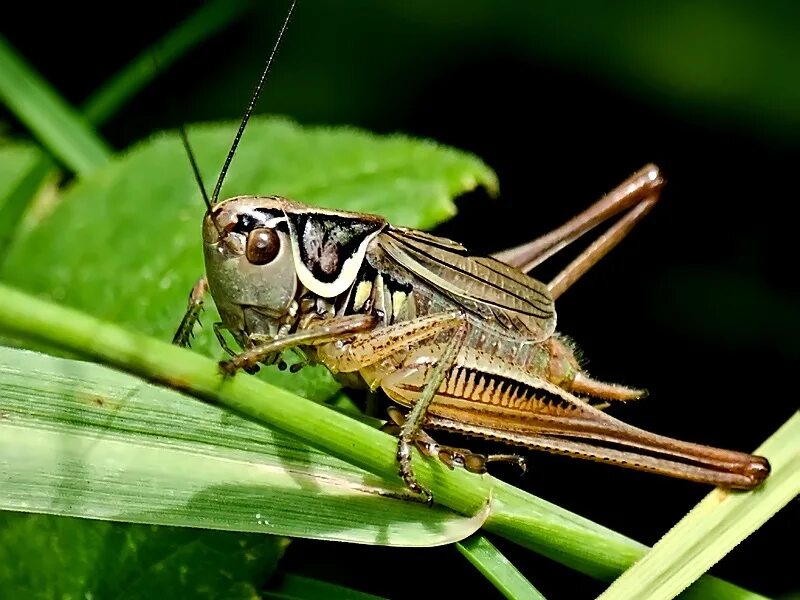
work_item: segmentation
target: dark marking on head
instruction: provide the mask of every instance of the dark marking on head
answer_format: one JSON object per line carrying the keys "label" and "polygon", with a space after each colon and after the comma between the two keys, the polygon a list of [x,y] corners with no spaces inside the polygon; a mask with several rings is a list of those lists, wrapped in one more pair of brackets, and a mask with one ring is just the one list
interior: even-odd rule
{"label": "dark marking on head", "polygon": [[314,213],[287,213],[298,237],[298,245],[301,261],[315,278],[324,283],[331,283],[339,277],[345,261],[353,256],[365,240],[385,226],[380,222],[353,217]]}
{"label": "dark marking on head", "polygon": [[250,211],[239,214],[238,219],[232,230],[237,233],[246,234],[255,229],[264,227],[266,222],[273,219],[278,218],[283,216],[282,211],[265,209],[261,208],[257,208]]}

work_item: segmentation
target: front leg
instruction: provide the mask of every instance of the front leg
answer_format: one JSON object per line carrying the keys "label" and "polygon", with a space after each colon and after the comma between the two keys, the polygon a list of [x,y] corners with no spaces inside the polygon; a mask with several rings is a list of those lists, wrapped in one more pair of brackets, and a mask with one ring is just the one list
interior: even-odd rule
{"label": "front leg", "polygon": [[231,356],[235,356],[236,353],[230,348],[223,334],[223,330],[227,329],[223,322],[215,322],[213,325],[213,330],[219,344],[224,351]]}
{"label": "front leg", "polygon": [[199,316],[203,308],[204,299],[209,289],[207,280],[204,275],[196,283],[193,287],[189,296],[187,309],[181,322],[173,337],[172,343],[184,347],[190,346],[191,339],[193,336],[193,331],[195,324],[199,322]]}
{"label": "front leg", "polygon": [[225,376],[231,376],[241,369],[247,370],[256,367],[261,362],[286,349],[302,346],[315,346],[349,338],[356,334],[371,330],[375,327],[377,321],[375,317],[371,315],[358,314],[345,317],[336,318],[315,326],[282,337],[269,339],[261,339],[253,346],[234,356],[229,360],[220,362],[220,368]]}

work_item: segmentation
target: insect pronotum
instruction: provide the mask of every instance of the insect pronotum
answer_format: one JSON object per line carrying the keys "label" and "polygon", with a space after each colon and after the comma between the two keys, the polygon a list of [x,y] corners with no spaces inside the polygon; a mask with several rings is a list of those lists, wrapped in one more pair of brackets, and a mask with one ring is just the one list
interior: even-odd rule
{"label": "insect pronotum", "polygon": [[[444,430],[505,443],[510,446],[558,453],[730,488],[752,489],[770,474],[766,458],[665,437],[628,425],[604,412],[607,404],[640,398],[643,391],[596,380],[581,369],[570,343],[556,332],[555,301],[610,250],[656,205],[664,180],[657,166],[647,165],[594,204],[558,228],[526,244],[487,256],[475,256],[457,242],[419,231],[392,226],[381,216],[316,208],[275,196],[241,196],[218,201],[223,180],[259,95],[294,8],[292,3],[209,200],[203,190],[206,207],[202,228],[206,273],[191,291],[188,309],[173,342],[187,345],[206,292],[210,291],[223,321],[214,327],[224,348],[223,328],[231,334],[243,350],[220,364],[225,374],[281,363],[280,352],[291,348],[301,351],[310,363],[322,363],[334,374],[358,375],[370,389],[382,389],[393,402],[386,429],[397,433],[399,473],[408,488],[430,503],[433,495],[417,482],[412,469],[411,446],[448,464],[481,473],[491,461],[525,462],[517,453],[486,455],[438,444],[426,430]],[[615,216],[618,220],[555,277],[545,284],[525,274],[586,233]],[[201,190],[203,186],[184,133],[183,138]]]}

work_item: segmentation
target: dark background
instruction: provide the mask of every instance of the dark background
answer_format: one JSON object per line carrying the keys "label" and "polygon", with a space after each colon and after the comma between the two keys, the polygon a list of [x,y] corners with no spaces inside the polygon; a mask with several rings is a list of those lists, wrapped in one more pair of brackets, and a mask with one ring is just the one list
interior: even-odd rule
{"label": "dark background", "polygon": [[[559,301],[559,330],[574,338],[586,356],[588,370],[599,378],[649,388],[648,399],[612,410],[626,421],[666,435],[751,452],[796,410],[800,288],[797,277],[796,179],[800,132],[800,9],[794,2],[661,2],[657,8],[634,2],[374,2],[310,0],[299,5],[258,110],[288,115],[306,124],[355,124],[383,134],[400,130],[474,152],[498,172],[502,193],[496,200],[479,191],[459,200],[460,214],[438,230],[477,251],[490,252],[533,238],[566,220],[649,161],[660,165],[668,181],[661,203],[629,237]],[[3,33],[68,100],[77,104],[123,64],[193,11],[197,2],[143,3],[90,6],[28,4],[3,13]],[[264,2],[237,25],[191,53],[138,97],[101,131],[118,149],[175,123],[176,111],[185,122],[239,118],[288,4]],[[703,486],[591,463],[536,454],[522,485],[539,496],[651,545],[709,490]],[[383,595],[400,598],[435,578],[452,592],[497,593],[451,547],[419,551],[297,541],[288,548],[285,567]],[[797,589],[796,552],[789,550],[799,533],[796,500],[713,568],[712,573],[763,593],[780,595]],[[494,540],[547,597],[592,597],[605,586],[500,540]],[[574,255],[576,247],[537,274],[544,280]],[[516,473],[499,469],[497,474],[517,483]]]}

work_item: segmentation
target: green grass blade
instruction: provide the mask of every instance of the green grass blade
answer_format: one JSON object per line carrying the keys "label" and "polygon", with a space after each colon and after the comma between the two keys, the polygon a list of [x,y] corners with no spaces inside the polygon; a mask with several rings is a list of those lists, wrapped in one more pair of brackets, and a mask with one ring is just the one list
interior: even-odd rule
{"label": "green grass blade", "polygon": [[54,165],[52,160],[49,156],[34,149],[35,157],[33,162],[23,173],[22,177],[15,186],[0,202],[0,265],[1,265],[19,231],[20,224],[33,198],[53,169]]}
{"label": "green grass blade", "polygon": [[[89,121],[95,124],[104,123],[137,93],[193,47],[213,36],[230,25],[252,5],[246,0],[215,0],[203,6],[152,46],[144,51],[93,93],[82,107],[82,112]],[[156,56],[158,64],[153,63]]]}
{"label": "green grass blade", "polygon": [[509,600],[545,600],[545,598],[519,571],[484,535],[478,534],[473,535],[455,544],[459,552],[471,563]]}
{"label": "green grass blade", "polygon": [[355,590],[338,585],[299,575],[288,574],[280,577],[280,582],[276,587],[262,591],[261,597],[276,600],[383,600],[380,597]]}
{"label": "green grass blade", "polygon": [[600,598],[607,600],[626,600],[640,597],[640,590],[648,589],[648,598],[656,600],[673,598],[699,577],[800,493],[800,412],[796,412],[784,425],[756,450],[756,454],[768,456],[774,471],[761,488],[750,494],[734,493],[717,488],[709,494],[665,535],[641,560],[611,585]]}
{"label": "green grass blade", "polygon": [[7,199],[25,178],[25,173],[36,164],[39,153],[37,146],[29,142],[10,142],[0,137],[0,210],[5,204]]}
{"label": "green grass blade", "polygon": [[[222,381],[216,362],[204,356],[99,320],[84,313],[42,300],[0,284],[0,331],[62,348],[216,404],[295,436],[314,447],[388,480],[396,477],[396,439],[370,426],[243,373]],[[603,580],[611,580],[645,554],[646,546],[487,475],[479,476],[460,470],[451,471],[438,461],[430,461],[415,452],[415,472],[421,483],[432,489],[438,502],[465,515],[476,515],[492,499],[491,512],[485,523],[485,528],[577,570]],[[713,592],[718,598],[746,598],[753,596],[747,591],[712,577],[703,576],[704,592]]]}
{"label": "green grass blade", "polygon": [[53,161],[32,143],[21,142],[17,143],[0,143],[0,266],[9,251],[13,240],[19,233],[19,226],[25,212],[37,191],[41,189],[44,182],[53,165]]}
{"label": "green grass blade", "polygon": [[77,174],[84,176],[109,163],[112,151],[104,141],[96,135],[88,121],[60,97],[10,45],[4,37],[0,36],[0,99],[34,134],[49,151]]}
{"label": "green grass blade", "polygon": [[172,391],[144,383],[132,376],[98,365],[0,346],[0,475],[0,509],[159,525],[186,526],[381,545],[434,546],[460,540],[480,527],[483,518],[468,519],[441,508],[432,511],[422,504],[402,499],[403,491],[398,481],[387,482],[269,429]]}

